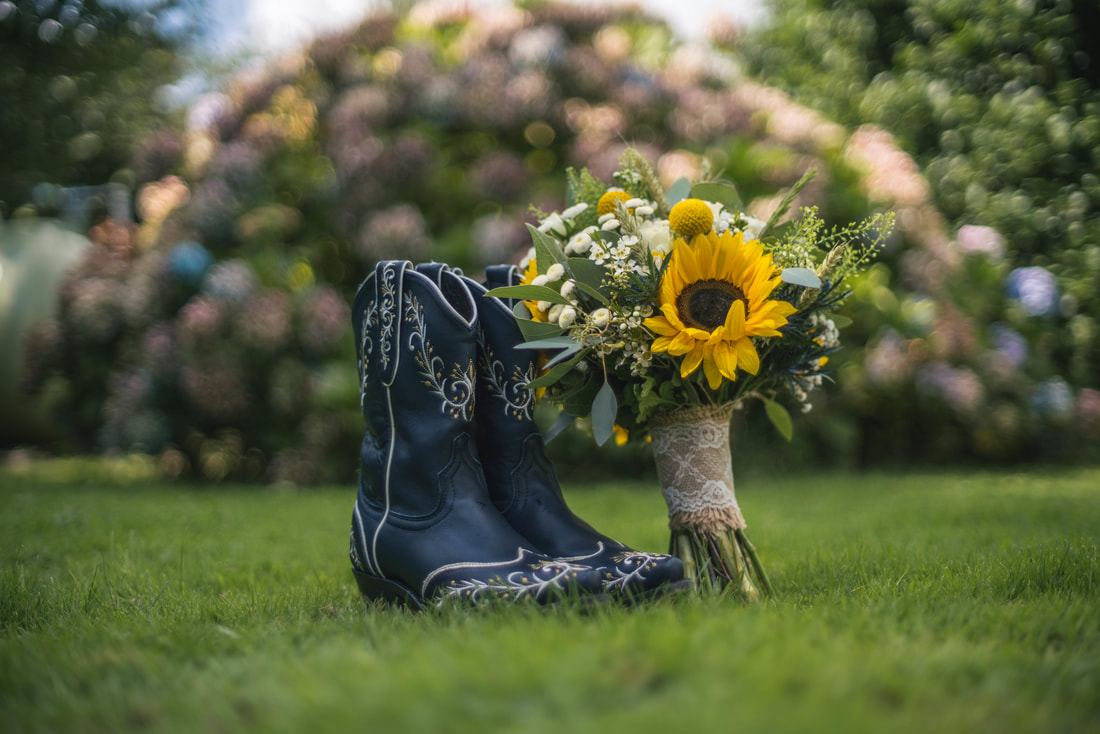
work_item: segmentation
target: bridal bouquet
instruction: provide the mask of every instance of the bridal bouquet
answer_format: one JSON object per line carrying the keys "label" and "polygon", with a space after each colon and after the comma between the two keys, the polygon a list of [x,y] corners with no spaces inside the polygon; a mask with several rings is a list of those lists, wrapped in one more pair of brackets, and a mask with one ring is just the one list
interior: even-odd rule
{"label": "bridal bouquet", "polygon": [[835,313],[847,294],[842,284],[866,265],[891,230],[891,215],[878,215],[851,227],[827,230],[813,208],[803,209],[797,219],[776,227],[812,171],[794,186],[767,223],[747,215],[732,184],[680,180],[664,191],[649,163],[634,150],[626,151],[610,188],[585,171],[568,171],[568,208],[541,216],[537,227],[530,227],[534,245],[523,264],[523,283],[493,290],[490,295],[517,300],[514,311],[528,347],[543,354],[542,373],[528,385],[563,410],[547,439],[578,418],[589,418],[596,441],[651,439],[670,522],[672,551],[701,586],[732,587],[748,600],[770,590],[762,565],[745,532],[746,524],[735,498],[729,448],[731,412],[746,400],[760,400],[776,429],[789,440],[793,426],[785,402],[809,410],[809,393],[826,378],[829,355],[839,348],[839,330],[847,321]]}

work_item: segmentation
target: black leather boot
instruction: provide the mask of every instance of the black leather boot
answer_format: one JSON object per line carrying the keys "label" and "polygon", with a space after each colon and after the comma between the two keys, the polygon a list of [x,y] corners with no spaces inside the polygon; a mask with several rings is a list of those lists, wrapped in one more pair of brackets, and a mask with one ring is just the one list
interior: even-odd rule
{"label": "black leather boot", "polygon": [[456,599],[482,601],[490,599],[552,601],[570,594],[601,594],[603,585],[599,573],[581,561],[555,559],[542,554],[504,520],[489,497],[477,450],[474,420],[478,318],[475,300],[461,278],[446,272],[434,281],[413,270],[407,261],[385,261],[361,285],[353,305],[353,324],[358,346],[362,409],[367,426],[361,449],[360,487],[352,518],[350,557],[359,587],[369,597],[398,601],[414,607]]}
{"label": "black leather boot", "polygon": [[[510,525],[541,551],[564,562],[586,564],[599,569],[605,590],[633,600],[689,588],[692,582],[684,579],[683,563],[673,556],[637,551],[596,531],[568,508],[533,417],[534,395],[526,386],[537,375],[536,352],[513,348],[525,341],[508,306],[501,299],[486,296],[487,288],[467,278],[463,280],[477,301],[481,334],[477,382],[477,443],[491,498]],[[498,266],[488,270],[489,287],[512,285],[518,279],[513,266]],[[448,269],[435,263],[418,267],[422,272],[439,280]]]}

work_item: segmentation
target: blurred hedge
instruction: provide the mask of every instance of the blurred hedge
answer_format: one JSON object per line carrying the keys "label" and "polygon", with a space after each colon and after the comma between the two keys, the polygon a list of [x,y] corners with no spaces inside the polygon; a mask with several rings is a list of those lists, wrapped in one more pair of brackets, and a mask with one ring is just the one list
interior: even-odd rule
{"label": "blurred hedge", "polygon": [[[900,146],[914,157],[931,187],[932,200],[959,232],[959,258],[942,255],[934,266],[898,260],[879,272],[883,285],[896,295],[910,291],[917,297],[880,310],[887,325],[873,334],[861,414],[886,429],[865,451],[878,457],[901,445],[893,453],[911,458],[972,456],[1005,459],[1094,455],[1100,377],[1100,177],[1100,71],[1093,48],[1100,29],[1100,5],[1083,1],[1001,3],[994,0],[851,0],[837,4],[804,0],[773,0],[771,22],[740,47],[751,72],[846,125],[873,123],[891,132]],[[900,409],[914,421],[891,420],[885,412]],[[1010,381],[995,372],[1019,373]]]}
{"label": "blurred hedge", "polygon": [[[884,262],[854,287],[852,340],[837,364],[840,387],[818,395],[818,407],[799,423],[797,444],[778,448],[763,420],[738,424],[739,452],[764,450],[791,463],[855,463],[934,455],[955,459],[972,454],[996,459],[1036,432],[1063,425],[1050,436],[1081,435],[1080,393],[1069,392],[1072,415],[1026,413],[1041,380],[1016,363],[998,374],[1016,386],[1006,399],[1017,419],[994,424],[985,444],[973,441],[987,423],[968,422],[971,414],[985,415],[985,375],[961,378],[963,388],[979,382],[978,402],[957,387],[965,359],[980,366],[994,350],[987,326],[1004,314],[1034,358],[1045,324],[1004,290],[1009,271],[950,232],[912,158],[880,129],[861,128],[853,133],[742,74],[737,55],[674,42],[666,26],[631,9],[549,4],[469,13],[424,3],[402,18],[380,14],[263,69],[246,71],[193,106],[186,129],[162,131],[135,146],[139,224],[103,221],[90,233],[95,245],[61,288],[59,315],[30,334],[25,386],[70,427],[76,444],[102,450],[141,450],[154,454],[165,474],[312,482],[351,477],[361,430],[347,303],[377,258],[437,259],[461,266],[474,276],[488,263],[517,260],[527,249],[528,202],[548,210],[563,205],[566,166],[587,166],[606,179],[628,141],[651,157],[666,183],[699,172],[704,155],[737,184],[752,213],[763,216],[808,167],[820,172],[796,205],[819,205],[830,222],[849,220],[886,206],[899,211],[899,228]],[[606,452],[593,464],[593,445],[576,433],[554,448],[564,464],[628,471],[644,468],[645,447]],[[900,372],[874,367],[897,341],[904,363]],[[960,352],[949,336],[961,321],[973,336]],[[737,29],[718,26],[716,39],[730,48],[739,43]],[[964,273],[979,269],[989,290],[968,290]]]}

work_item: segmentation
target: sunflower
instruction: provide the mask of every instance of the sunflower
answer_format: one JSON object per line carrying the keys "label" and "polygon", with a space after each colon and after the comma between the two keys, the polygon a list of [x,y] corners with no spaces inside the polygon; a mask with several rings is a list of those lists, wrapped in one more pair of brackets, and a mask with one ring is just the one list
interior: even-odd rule
{"label": "sunflower", "polygon": [[735,381],[738,367],[753,375],[759,371],[760,359],[751,337],[772,337],[781,335],[778,330],[797,309],[789,302],[767,299],[781,282],[778,271],[758,240],[744,242],[742,233],[710,233],[694,236],[689,244],[682,239],[674,241],[669,265],[660,285],[659,300],[660,315],[646,319],[644,325],[658,335],[650,347],[653,352],[682,356],[681,376],[686,377],[702,366],[710,389],[718,389],[723,377]]}
{"label": "sunflower", "polygon": [[[538,272],[535,258],[531,257],[521,279],[521,285],[530,285],[539,274]],[[538,309],[536,301],[530,300],[523,301],[527,307],[533,321],[540,322],[548,322],[546,313]]]}

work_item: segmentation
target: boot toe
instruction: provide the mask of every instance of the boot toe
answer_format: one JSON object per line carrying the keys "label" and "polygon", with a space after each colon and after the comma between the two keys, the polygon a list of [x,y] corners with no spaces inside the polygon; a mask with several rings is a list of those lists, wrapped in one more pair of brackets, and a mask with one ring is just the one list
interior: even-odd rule
{"label": "boot toe", "polygon": [[685,579],[683,563],[680,559],[670,555],[632,551],[626,551],[612,556],[610,565],[602,568],[604,589],[610,593],[619,594],[629,598],[649,598],[688,589],[692,584],[691,580]]}

